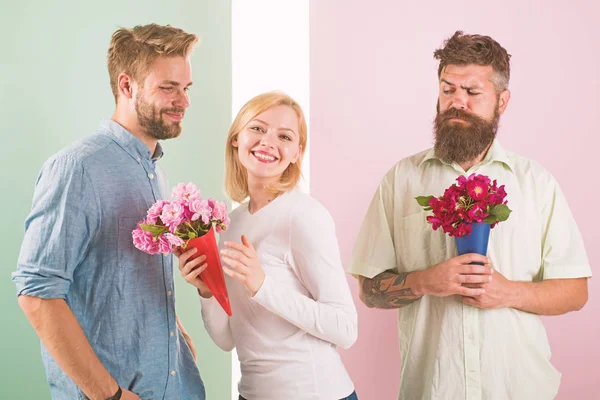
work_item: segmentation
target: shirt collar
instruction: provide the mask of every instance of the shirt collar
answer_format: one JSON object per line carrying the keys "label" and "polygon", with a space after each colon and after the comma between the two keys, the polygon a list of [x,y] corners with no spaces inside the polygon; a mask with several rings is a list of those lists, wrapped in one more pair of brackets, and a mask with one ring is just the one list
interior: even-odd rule
{"label": "shirt collar", "polygon": [[[495,139],[483,160],[478,164],[483,165],[488,164],[494,162],[499,162],[505,164],[510,170],[514,172],[514,165],[507,152],[502,147],[497,139]],[[419,168],[426,162],[433,159],[443,162],[436,156],[433,148],[431,148],[419,164]]]}
{"label": "shirt collar", "polygon": [[136,159],[139,157],[152,161],[156,161],[161,158],[164,154],[161,144],[157,143],[154,154],[151,154],[150,150],[146,144],[145,144],[138,138],[118,123],[113,120],[101,120],[100,129],[109,133],[110,133],[114,140],[129,154]]}

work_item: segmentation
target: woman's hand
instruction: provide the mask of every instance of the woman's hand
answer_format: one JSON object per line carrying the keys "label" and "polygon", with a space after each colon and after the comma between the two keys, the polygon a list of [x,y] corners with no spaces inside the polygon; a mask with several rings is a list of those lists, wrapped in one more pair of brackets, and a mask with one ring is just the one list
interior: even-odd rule
{"label": "woman's hand", "polygon": [[181,248],[176,248],[173,253],[179,258],[179,269],[185,281],[191,284],[197,288],[200,295],[205,298],[209,298],[213,296],[210,290],[207,286],[201,279],[199,275],[207,268],[208,264],[206,263],[202,264],[206,259],[206,255],[201,255],[193,260],[189,260],[192,255],[196,253],[197,249],[192,248],[184,252]]}
{"label": "woman's hand", "polygon": [[241,244],[227,241],[223,244],[230,249],[221,249],[222,261],[227,265],[222,268],[226,274],[231,277],[238,280],[251,292],[252,296],[256,294],[263,284],[265,277],[264,271],[254,248],[248,239],[243,234],[241,237]]}

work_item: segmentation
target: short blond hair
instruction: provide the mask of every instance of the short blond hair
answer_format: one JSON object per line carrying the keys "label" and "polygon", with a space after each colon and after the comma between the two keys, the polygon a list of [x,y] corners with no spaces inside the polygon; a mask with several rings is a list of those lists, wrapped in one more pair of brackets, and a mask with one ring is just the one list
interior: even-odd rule
{"label": "short blond hair", "polygon": [[116,102],[118,98],[118,76],[122,73],[128,74],[135,82],[140,83],[144,80],[153,62],[160,56],[182,56],[187,57],[199,39],[196,35],[187,33],[181,29],[168,25],[164,26],[152,23],[147,25],[137,25],[133,29],[123,28],[118,29],[112,36],[108,52],[108,68],[111,88]]}
{"label": "short blond hair", "polygon": [[251,99],[241,108],[232,124],[227,137],[225,153],[226,162],[225,169],[225,189],[228,196],[236,202],[241,202],[249,196],[247,170],[241,163],[238,156],[238,148],[233,146],[233,142],[241,131],[258,115],[275,106],[287,106],[294,110],[298,118],[299,130],[298,134],[299,138],[300,154],[297,161],[289,165],[278,182],[267,189],[275,194],[287,191],[295,187],[301,178],[301,165],[307,142],[307,124],[302,110],[299,104],[287,94],[277,91],[271,91],[259,95]]}

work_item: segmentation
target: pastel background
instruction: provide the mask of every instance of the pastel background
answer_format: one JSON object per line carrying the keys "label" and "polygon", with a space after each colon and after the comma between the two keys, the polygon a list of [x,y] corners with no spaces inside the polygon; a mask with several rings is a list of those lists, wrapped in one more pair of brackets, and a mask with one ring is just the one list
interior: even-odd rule
{"label": "pastel background", "polygon": [[[218,0],[188,1],[127,1],[109,0],[90,2],[67,0],[59,2],[32,1],[8,2],[3,0],[0,9],[0,36],[4,38],[0,70],[0,101],[2,154],[0,162],[2,224],[0,262],[0,305],[2,325],[0,336],[0,399],[38,400],[50,398],[40,354],[39,340],[18,306],[10,273],[14,271],[23,233],[23,223],[30,209],[35,180],[42,164],[48,157],[73,141],[93,133],[102,119],[111,117],[114,107],[106,66],[106,55],[112,33],[120,26],[130,27],[151,22],[173,25],[197,34],[202,39],[192,57],[194,86],[190,92],[191,106],[184,123],[184,132],[180,138],[164,142],[165,155],[161,162],[168,173],[171,184],[194,181],[205,194],[225,200],[222,189],[223,161],[223,141],[231,119],[231,2]],[[217,348],[208,336],[201,321],[199,300],[196,291],[184,282],[176,271],[176,310],[200,350],[199,367],[206,384],[208,399],[225,399],[231,398],[231,356]]]}
{"label": "pastel background", "polygon": [[[0,398],[49,399],[36,335],[18,307],[10,274],[14,269],[36,177],[44,160],[66,145],[93,132],[101,118],[109,118],[114,107],[104,60],[111,33],[118,27],[153,22],[176,25],[202,37],[193,57],[194,87],[182,137],[165,143],[164,165],[172,183],[194,181],[207,194],[222,198],[223,141],[233,115],[248,98],[265,90],[283,89],[299,100],[309,117],[310,172],[305,171],[305,182],[335,218],[343,260],[346,266],[367,206],[383,174],[400,159],[432,145],[431,127],[437,95],[437,66],[432,52],[457,29],[493,36],[512,54],[511,100],[498,134],[503,146],[540,162],[559,180],[584,237],[593,271],[600,260],[595,205],[600,195],[595,167],[600,105],[600,28],[596,22],[600,8],[595,2],[580,0],[480,2],[416,2],[385,0],[285,0],[230,0],[127,1],[79,2],[68,0],[51,5],[41,1],[0,2],[0,32],[5,39],[0,62],[0,113],[2,117],[0,171],[2,197],[0,308],[3,324],[0,336]],[[600,336],[598,278],[590,280],[590,299],[584,310],[559,317],[544,318],[553,352],[552,361],[563,374],[559,400],[595,400],[596,379],[600,376],[600,348],[595,339]],[[362,400],[395,400],[399,376],[396,312],[367,309],[358,299],[355,279],[348,277],[359,312],[359,341],[348,351],[340,351]],[[200,350],[199,365],[211,400],[228,400],[235,396],[236,359],[213,346],[201,323],[197,295],[177,277],[177,310]]]}
{"label": "pastel background", "polygon": [[[593,271],[600,260],[598,224],[595,204],[600,195],[597,167],[598,132],[600,104],[600,26],[596,21],[600,11],[599,3],[588,1],[505,1],[501,2],[441,1],[332,1],[310,0],[311,144],[311,193],[329,209],[335,220],[344,263],[348,262],[362,218],[381,178],[399,159],[430,147],[432,143],[431,129],[437,95],[437,66],[432,54],[456,29],[493,36],[512,54],[511,98],[507,111],[501,120],[499,137],[504,147],[538,161],[559,180],[583,235]],[[553,353],[552,362],[564,374],[558,399],[597,400],[600,350],[597,339],[600,335],[600,283],[597,277],[589,281],[590,297],[583,311],[544,319]],[[368,309],[358,300],[356,280],[349,277],[359,311],[359,340],[351,349],[343,352],[343,358],[362,400],[394,400],[398,389],[399,363],[396,312]]]}

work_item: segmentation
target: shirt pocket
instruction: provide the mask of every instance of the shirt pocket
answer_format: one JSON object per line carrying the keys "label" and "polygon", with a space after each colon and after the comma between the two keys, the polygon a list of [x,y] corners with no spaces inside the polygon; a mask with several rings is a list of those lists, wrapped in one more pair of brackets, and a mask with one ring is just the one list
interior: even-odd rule
{"label": "shirt pocket", "polygon": [[435,232],[425,218],[430,214],[424,211],[419,212],[400,218],[396,224],[395,231],[395,237],[398,265],[399,272],[407,272],[426,269],[447,259],[452,251],[456,252],[449,237],[440,228]]}

